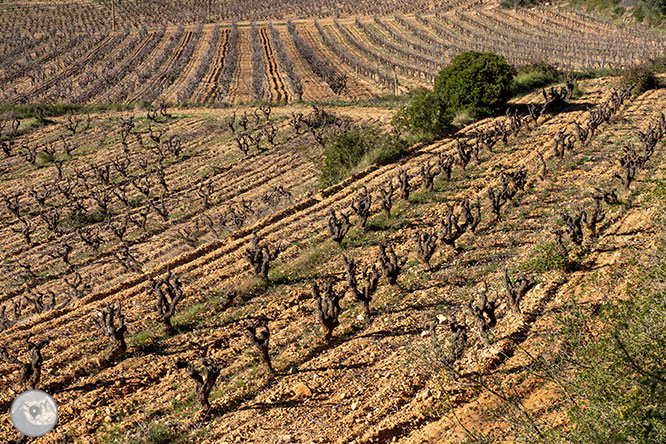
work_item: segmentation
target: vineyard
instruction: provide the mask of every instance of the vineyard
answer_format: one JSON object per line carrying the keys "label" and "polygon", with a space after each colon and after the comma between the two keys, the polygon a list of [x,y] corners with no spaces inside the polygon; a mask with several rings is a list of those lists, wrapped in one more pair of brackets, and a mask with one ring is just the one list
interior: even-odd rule
{"label": "vineyard", "polygon": [[[628,295],[644,265],[664,261],[654,256],[664,240],[666,90],[648,86],[635,95],[636,84],[614,76],[565,82],[511,99],[501,113],[460,124],[448,136],[407,144],[397,157],[362,158],[345,178],[328,187],[322,178],[331,139],[358,131],[402,145],[393,96],[433,85],[440,70],[462,51],[494,51],[515,66],[544,62],[565,71],[633,67],[664,53],[664,34],[607,23],[572,10],[549,7],[510,9],[478,0],[387,2],[332,0],[319,4],[303,1],[116,1],[111,23],[111,2],[0,2],[0,193],[0,408],[6,413],[17,394],[32,387],[51,393],[58,405],[58,425],[40,443],[398,443],[484,442],[487,434],[508,442],[547,442],[547,432],[568,427],[568,369],[553,357],[567,346],[554,334],[580,306],[595,315],[608,300]],[[0,417],[2,442],[33,442],[14,430],[8,414]],[[641,378],[660,379],[632,362]],[[48,114],[59,105],[72,107],[70,112]]]}
{"label": "vineyard", "polygon": [[[557,310],[588,277],[588,270],[614,263],[627,240],[644,230],[651,210],[640,205],[643,173],[662,157],[664,91],[655,90],[633,99],[611,79],[584,84],[587,94],[560,112],[487,119],[464,129],[453,139],[416,147],[402,163],[368,168],[336,186],[316,192],[317,173],[310,159],[318,155],[320,132],[372,114],[371,124],[386,125],[391,115],[383,109],[325,111],[320,108],[236,108],[228,111],[159,109],[146,114],[108,113],[93,120],[69,116],[3,145],[3,289],[0,319],[4,328],[0,377],[11,390],[0,395],[2,406],[8,406],[20,380],[15,358],[28,349],[39,358],[36,384],[54,394],[60,405],[59,427],[47,438],[53,442],[95,442],[103,436],[123,442],[156,422],[199,442],[244,441],[268,442],[277,432],[282,442],[372,442],[394,437],[415,443],[434,426],[453,439],[460,432],[454,424],[437,422],[433,409],[447,392],[459,413],[479,402],[465,386],[433,378],[421,355],[432,346],[428,326],[442,340],[463,327],[465,336],[445,347],[447,357],[460,372],[512,368],[524,356],[516,350],[516,337],[529,337],[521,347],[531,346],[531,333],[553,321],[543,310]],[[511,270],[529,258],[533,247],[554,237],[568,258],[590,248],[582,269],[564,276],[561,271],[527,275]],[[186,373],[173,364],[178,360],[194,376],[200,358],[218,385],[195,395]],[[26,121],[3,124],[3,134],[19,133]],[[539,104],[544,98],[535,93],[514,105]],[[109,330],[122,338],[119,346],[107,347]],[[252,340],[264,353],[264,367],[258,367]],[[211,406],[212,416],[198,413],[198,403]],[[12,436],[7,417],[1,424],[3,436]],[[38,344],[30,339],[33,334],[46,339]],[[616,202],[635,200],[629,209]],[[108,330],[91,328],[104,321]]]}
{"label": "vineyard", "polygon": [[[497,52],[516,67],[542,61],[565,70],[628,67],[664,54],[664,35],[600,22],[576,12],[555,9],[509,10],[481,2],[459,2],[431,10],[410,1],[410,8],[387,4],[393,15],[387,15],[364,4],[355,5],[355,14],[367,13],[362,17],[335,19],[335,15],[349,15],[349,11],[332,4],[331,16],[304,20],[302,15],[317,17],[297,2],[284,8],[285,16],[272,16],[273,22],[262,11],[265,6],[255,9],[256,18],[229,10],[212,12],[211,20],[225,20],[224,24],[204,24],[201,16],[205,1],[176,2],[169,13],[178,17],[176,26],[169,15],[156,14],[159,9],[150,2],[119,2],[116,31],[109,30],[103,3],[76,3],[30,8],[27,14],[23,5],[0,4],[0,28],[5,34],[0,47],[3,63],[0,69],[1,103],[177,103],[181,104],[315,101],[364,98],[379,94],[401,93],[417,87],[431,86],[439,69],[458,53],[469,50]],[[224,3],[233,10],[234,3]]]}

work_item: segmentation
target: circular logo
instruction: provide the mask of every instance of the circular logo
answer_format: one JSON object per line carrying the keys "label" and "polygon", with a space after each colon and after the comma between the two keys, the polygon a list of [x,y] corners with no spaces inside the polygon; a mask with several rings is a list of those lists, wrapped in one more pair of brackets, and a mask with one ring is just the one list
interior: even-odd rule
{"label": "circular logo", "polygon": [[51,396],[46,392],[39,390],[29,390],[19,395],[12,403],[10,414],[12,423],[17,430],[24,435],[31,437],[39,437],[44,435],[54,428],[57,422],[57,405]]}

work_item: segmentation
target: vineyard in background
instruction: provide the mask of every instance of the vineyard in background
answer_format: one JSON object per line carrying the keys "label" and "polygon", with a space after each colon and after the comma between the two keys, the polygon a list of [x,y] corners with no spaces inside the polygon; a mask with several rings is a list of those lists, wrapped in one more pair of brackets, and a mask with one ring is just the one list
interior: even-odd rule
{"label": "vineyard in background", "polygon": [[[664,35],[604,23],[577,12],[542,8],[511,10],[477,1],[457,2],[432,9],[386,4],[389,15],[362,2],[354,7],[354,14],[368,12],[364,17],[305,19],[267,21],[261,7],[253,18],[238,12],[217,12],[212,16],[227,23],[203,25],[199,2],[177,2],[163,15],[156,13],[166,7],[129,1],[117,4],[118,31],[108,31],[109,14],[104,3],[72,3],[43,6],[0,5],[0,33],[4,33],[0,48],[3,63],[0,67],[0,102],[16,104],[35,103],[232,103],[261,101],[282,102],[359,98],[380,94],[401,93],[417,87],[431,86],[439,70],[457,54],[469,50],[496,52],[516,67],[542,61],[565,70],[630,67],[664,54]],[[309,10],[299,3],[283,6],[282,11],[298,10],[307,15]],[[269,11],[277,6],[261,3]],[[254,10],[246,5],[240,11]],[[170,20],[177,15],[177,26]],[[223,3],[231,9],[235,3]],[[264,20],[249,23],[248,19]]]}

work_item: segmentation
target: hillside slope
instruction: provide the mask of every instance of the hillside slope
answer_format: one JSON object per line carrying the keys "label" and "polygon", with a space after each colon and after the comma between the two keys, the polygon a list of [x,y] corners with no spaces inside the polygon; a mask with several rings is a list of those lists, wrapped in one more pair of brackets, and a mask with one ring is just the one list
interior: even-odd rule
{"label": "hillside slope", "polygon": [[[317,179],[303,152],[289,144],[241,159],[230,138],[212,141],[216,119],[192,119],[175,111],[166,133],[174,133],[174,125],[182,125],[181,137],[189,155],[170,172],[171,193],[182,194],[172,206],[172,221],[156,222],[152,238],[141,237],[135,252],[144,265],[142,272],[120,271],[118,264],[86,265],[104,284],[61,308],[26,317],[2,332],[2,344],[25,360],[25,337],[51,338],[44,350],[44,372],[40,386],[54,395],[60,406],[58,427],[42,442],[140,442],[161,433],[175,442],[282,442],[286,443],[459,442],[465,437],[461,425],[480,432],[502,427],[500,422],[484,422],[476,407],[494,405],[497,397],[448,376],[442,355],[450,346],[452,320],[468,325],[466,344],[451,367],[457,375],[495,375],[503,386],[513,386],[540,419],[558,424],[566,419],[549,411],[547,398],[556,391],[533,376],[525,365],[528,354],[538,355],[545,347],[543,332],[554,329],[554,317],[572,302],[594,303],[621,293],[624,283],[619,271],[630,274],[625,253],[650,238],[655,211],[645,193],[663,174],[663,140],[627,191],[616,177],[623,146],[658,118],[666,99],[666,90],[654,90],[620,104],[611,94],[618,79],[608,78],[584,83],[585,94],[563,109],[521,128],[471,160],[464,170],[456,163],[449,181],[438,174],[432,191],[423,190],[420,170],[448,153],[457,158],[457,139],[474,144],[475,135],[512,121],[507,117],[489,118],[464,129],[453,138],[417,147],[399,163],[369,167],[340,184],[319,193],[296,189]],[[287,187],[295,199],[243,228],[230,230],[196,247],[166,241],[166,233],[196,219],[200,203],[194,200],[193,172],[211,169],[220,195],[210,213],[245,194],[256,204],[262,196],[251,180]],[[344,254],[357,260],[359,270],[378,261],[379,243],[387,242],[405,262],[395,286],[381,278],[367,319],[360,303],[347,294],[341,303],[340,325],[329,342],[323,340],[310,284],[335,277],[335,291],[344,291]],[[569,257],[578,264],[571,273],[561,269],[541,271],[534,265],[535,249],[554,243],[552,229],[563,225],[562,217],[582,206],[592,215],[594,189],[617,190],[620,204],[601,203],[605,217],[598,225],[598,240],[586,229],[580,246],[565,236]],[[415,235],[423,230],[440,233],[450,204],[458,215],[464,198],[473,204],[479,198],[481,219],[475,231],[468,230],[452,245],[439,242],[428,268],[417,259]],[[175,317],[176,334],[165,334],[154,316],[149,277],[163,276],[167,269],[183,278],[185,295]],[[107,340],[91,327],[92,318],[108,303],[121,303],[129,330],[127,355],[120,362],[100,367],[107,352]],[[181,359],[196,364],[202,355],[222,364],[221,375],[211,395],[212,410],[204,415],[194,401],[194,383],[174,363]],[[346,212],[364,186],[372,196],[372,211],[365,227],[354,225],[341,243],[332,242],[326,228],[330,210]],[[576,143],[561,157],[554,156],[553,139],[562,130],[574,134],[575,123],[587,122],[592,112],[613,107],[609,121],[601,124],[587,144]],[[262,315],[269,320],[271,357],[278,377],[266,378],[245,333],[245,324]],[[244,255],[254,232],[271,248],[280,243],[284,248],[264,281],[254,276]],[[471,296],[477,304],[486,282],[488,297],[497,301],[497,325],[481,335],[467,306]],[[501,208],[499,220],[494,220],[487,189],[500,190],[503,173],[526,172],[523,186],[512,183],[516,195]],[[394,196],[390,217],[381,211],[378,192],[396,179],[405,170],[414,189],[406,202]],[[504,269],[515,279],[521,269],[537,280],[514,311],[505,296]],[[0,362],[0,381],[16,388],[19,368]],[[56,173],[53,167],[29,169],[12,179],[17,183]],[[95,154],[101,160],[122,147],[117,136]],[[0,421],[0,435],[10,439],[16,436],[6,416]],[[515,106],[542,102],[539,93],[522,98]],[[8,407],[14,392],[2,392],[0,406]],[[238,295],[231,305],[223,294],[232,287]],[[311,393],[294,395],[294,386],[305,384]],[[372,113],[364,109],[348,111],[366,116]],[[175,257],[174,244],[186,251]],[[59,125],[38,131],[61,131]],[[37,139],[48,136],[39,132],[29,136]]]}

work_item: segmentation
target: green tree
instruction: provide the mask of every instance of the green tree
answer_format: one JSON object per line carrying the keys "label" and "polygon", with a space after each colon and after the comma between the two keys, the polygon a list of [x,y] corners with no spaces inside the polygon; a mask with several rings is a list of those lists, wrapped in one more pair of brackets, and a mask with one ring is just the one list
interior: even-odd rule
{"label": "green tree", "polygon": [[468,51],[460,54],[454,58],[449,66],[441,70],[435,82],[434,93],[440,103],[455,113],[466,110],[478,115],[489,114],[494,110],[506,104],[511,95],[512,81],[517,72],[503,57],[490,52],[482,53],[474,51]]}

